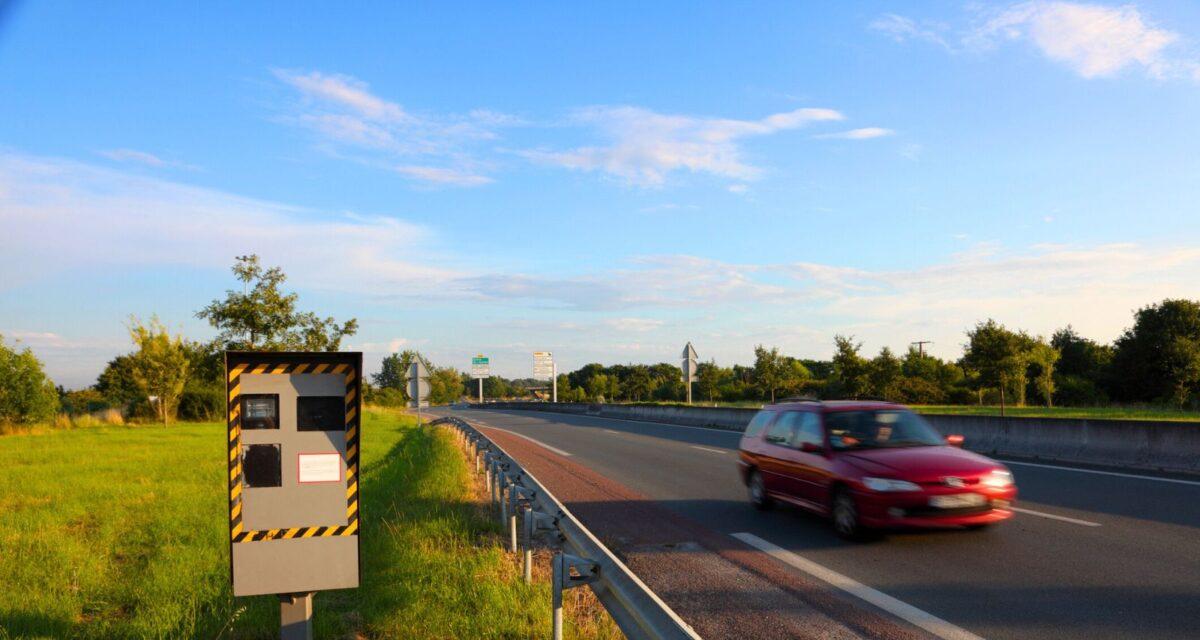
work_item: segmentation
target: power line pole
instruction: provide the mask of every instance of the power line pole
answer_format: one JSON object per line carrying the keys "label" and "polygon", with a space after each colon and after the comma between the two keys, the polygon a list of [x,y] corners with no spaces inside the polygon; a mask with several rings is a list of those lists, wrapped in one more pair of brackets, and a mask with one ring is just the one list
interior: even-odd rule
{"label": "power line pole", "polygon": [[919,354],[922,357],[924,357],[924,352],[923,347],[927,344],[933,344],[933,341],[923,340],[919,341],[915,341],[909,344],[918,346]]}

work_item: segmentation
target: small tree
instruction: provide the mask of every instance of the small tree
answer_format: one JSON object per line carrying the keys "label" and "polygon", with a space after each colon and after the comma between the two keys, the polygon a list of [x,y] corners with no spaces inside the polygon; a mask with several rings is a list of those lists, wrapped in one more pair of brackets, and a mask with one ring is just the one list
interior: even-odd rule
{"label": "small tree", "polygon": [[235,275],[243,284],[242,292],[228,290],[224,300],[215,300],[195,314],[219,330],[217,341],[223,349],[333,351],[337,351],[342,338],[356,334],[358,322],[352,318],[339,326],[332,317],[322,318],[311,312],[300,312],[296,310],[298,295],[279,290],[287,277],[278,266],[264,270],[257,255],[238,257],[232,269]]}
{"label": "small tree", "polygon": [[871,393],[880,398],[891,400],[899,399],[899,392],[897,388],[897,384],[902,373],[901,361],[897,358],[889,348],[885,346],[881,350],[879,355],[870,361],[867,376],[870,382]]}
{"label": "small tree", "polygon": [[172,336],[157,318],[152,318],[148,325],[144,325],[136,318],[131,318],[129,329],[131,337],[138,350],[131,355],[131,371],[133,378],[143,395],[152,400],[157,414],[165,426],[174,419],[183,390],[188,378],[189,359],[181,336]]}
{"label": "small tree", "polygon": [[0,423],[29,424],[48,421],[54,418],[59,408],[59,396],[52,381],[44,373],[42,364],[28,347],[19,351],[6,345],[0,335]]}
{"label": "small tree", "polygon": [[1022,338],[1019,334],[1012,332],[990,318],[968,332],[968,341],[963,358],[963,366],[976,374],[980,387],[995,387],[999,389],[1001,405],[1001,416],[1005,415],[1006,391],[1018,382],[1023,389],[1027,360]]}
{"label": "small tree", "polygon": [[698,364],[697,369],[697,381],[696,383],[697,391],[701,397],[705,397],[711,402],[715,402],[719,393],[718,388],[721,377],[721,370],[715,362],[715,359],[708,362],[703,362]]}
{"label": "small tree", "polygon": [[839,392],[847,397],[854,398],[860,397],[866,393],[870,385],[869,372],[870,368],[868,360],[859,355],[861,343],[855,343],[852,336],[836,335],[835,340],[835,353],[832,359],[833,371],[833,379],[837,383]]}
{"label": "small tree", "polygon": [[753,370],[755,383],[764,394],[769,396],[771,402],[774,403],[776,390],[783,388],[784,384],[785,371],[784,360],[776,346],[768,350],[763,345],[757,345],[754,350],[755,356],[755,361]]}
{"label": "small tree", "polygon": [[1200,391],[1200,340],[1177,336],[1167,347],[1165,351],[1165,366],[1172,385],[1172,399],[1181,410],[1191,397]]}
{"label": "small tree", "polygon": [[1061,355],[1059,351],[1049,344],[1043,338],[1037,338],[1027,352],[1028,363],[1035,368],[1034,384],[1046,407],[1053,407],[1053,396],[1055,392],[1055,379],[1054,375],[1055,365],[1059,360]]}

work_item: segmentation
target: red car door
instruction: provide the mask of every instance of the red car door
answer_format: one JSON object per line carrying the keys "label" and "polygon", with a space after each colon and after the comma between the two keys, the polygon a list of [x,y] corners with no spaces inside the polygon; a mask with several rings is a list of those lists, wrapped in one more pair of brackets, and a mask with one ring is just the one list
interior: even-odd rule
{"label": "red car door", "polygon": [[797,451],[791,447],[796,425],[801,412],[789,411],[781,414],[768,429],[763,440],[763,454],[759,464],[767,491],[778,496],[796,498],[798,489],[797,483],[798,469],[795,455]]}
{"label": "red car door", "polygon": [[822,422],[817,412],[803,412],[797,421],[792,441],[795,463],[795,489],[798,498],[811,502],[813,507],[823,511],[827,503],[831,472],[831,465]]}

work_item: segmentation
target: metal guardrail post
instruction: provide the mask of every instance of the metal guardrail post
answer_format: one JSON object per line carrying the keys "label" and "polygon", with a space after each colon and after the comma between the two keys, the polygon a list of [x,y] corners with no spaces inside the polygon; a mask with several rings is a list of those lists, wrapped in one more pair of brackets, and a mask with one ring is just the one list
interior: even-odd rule
{"label": "metal guardrail post", "polygon": [[[552,561],[552,640],[562,640],[562,617],[563,595],[564,590],[581,586],[595,581],[599,576],[599,565],[587,559],[559,552],[555,554]],[[572,567],[577,571],[579,575],[571,575]]]}
{"label": "metal guardrail post", "polygon": [[532,551],[533,537],[540,531],[557,531],[557,519],[547,514],[536,511],[531,506],[524,511],[524,527],[523,577],[525,584],[532,584]]}

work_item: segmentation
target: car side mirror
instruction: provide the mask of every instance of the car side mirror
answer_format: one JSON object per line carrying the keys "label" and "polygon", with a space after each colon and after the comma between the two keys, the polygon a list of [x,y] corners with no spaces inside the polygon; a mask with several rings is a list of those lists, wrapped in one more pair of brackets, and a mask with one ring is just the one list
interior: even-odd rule
{"label": "car side mirror", "polygon": [[823,454],[825,450],[821,446],[811,442],[805,442],[801,444],[799,450],[802,452],[808,453]]}
{"label": "car side mirror", "polygon": [[954,434],[952,435],[947,435],[945,438],[946,443],[951,446],[962,447],[964,442],[964,435]]}

